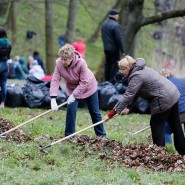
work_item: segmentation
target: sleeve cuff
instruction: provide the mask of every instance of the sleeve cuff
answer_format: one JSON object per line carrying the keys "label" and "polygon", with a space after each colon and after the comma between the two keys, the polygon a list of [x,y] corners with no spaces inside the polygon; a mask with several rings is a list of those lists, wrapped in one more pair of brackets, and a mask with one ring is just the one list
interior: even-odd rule
{"label": "sleeve cuff", "polygon": [[113,117],[115,114],[116,116],[116,112],[113,108],[107,115],[109,118],[109,119]]}

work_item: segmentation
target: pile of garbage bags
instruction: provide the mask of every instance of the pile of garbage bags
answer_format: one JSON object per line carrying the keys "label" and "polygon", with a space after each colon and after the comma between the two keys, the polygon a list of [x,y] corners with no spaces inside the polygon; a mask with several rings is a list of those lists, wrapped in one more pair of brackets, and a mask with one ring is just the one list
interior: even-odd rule
{"label": "pile of garbage bags", "polygon": [[[51,99],[49,95],[50,84],[50,80],[49,82],[45,82],[38,79],[33,76],[28,76],[25,85],[22,87],[17,84],[12,84],[8,86],[7,87],[7,98],[5,104],[6,105],[10,107],[18,107],[41,108],[50,108],[50,101]],[[127,88],[127,81],[126,79],[122,77],[118,78],[117,80],[116,78],[116,82],[114,85],[108,81],[101,83],[98,84],[99,103],[100,109],[105,111],[110,110],[114,107],[117,102],[121,99]],[[146,101],[139,97],[136,101],[134,106],[132,107],[131,112],[139,113],[144,114],[149,114],[150,112],[149,104]],[[60,87],[59,88],[59,92],[57,98],[57,103],[60,104],[66,101],[67,101],[67,96],[64,90]],[[79,104],[79,107],[83,108],[86,107],[86,103],[82,100]]]}

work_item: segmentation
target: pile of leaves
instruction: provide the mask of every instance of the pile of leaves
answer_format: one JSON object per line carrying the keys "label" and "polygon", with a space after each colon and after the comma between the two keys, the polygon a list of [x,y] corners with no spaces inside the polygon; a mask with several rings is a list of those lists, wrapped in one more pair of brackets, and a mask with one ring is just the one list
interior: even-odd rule
{"label": "pile of leaves", "polygon": [[[87,147],[92,149],[92,151],[101,151],[98,155],[99,160],[100,159],[105,159],[109,160],[112,164],[117,163],[122,164],[126,167],[132,168],[133,167],[141,169],[145,168],[156,171],[180,172],[184,172],[185,170],[185,160],[182,155],[176,154],[172,154],[167,152],[164,147],[159,147],[155,145],[139,143],[135,143],[126,145],[124,145],[121,143],[114,140],[111,140],[107,138],[98,137],[96,138],[91,138],[87,136],[79,136],[77,137],[76,138],[75,143],[82,146]],[[88,151],[88,154],[85,155],[89,155],[92,153]]]}
{"label": "pile of leaves", "polygon": [[[31,141],[32,139],[24,134],[22,130],[18,129],[15,130],[11,132],[6,135],[4,135],[5,137],[4,139],[8,141],[11,141],[9,140],[13,141],[18,142],[18,143]],[[1,134],[15,127],[15,125],[13,123],[8,120],[1,117],[0,118],[0,134]]]}

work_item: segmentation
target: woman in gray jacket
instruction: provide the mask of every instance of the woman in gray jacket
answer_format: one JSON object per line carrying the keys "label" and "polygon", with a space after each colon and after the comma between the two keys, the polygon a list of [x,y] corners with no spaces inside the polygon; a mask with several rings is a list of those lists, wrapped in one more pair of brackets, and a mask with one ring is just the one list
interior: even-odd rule
{"label": "woman in gray jacket", "polygon": [[151,115],[150,125],[151,127],[153,143],[159,146],[165,146],[164,131],[164,125],[167,120],[174,134],[174,143],[176,149],[180,155],[185,155],[185,139],[182,128],[180,123],[178,107],[178,101],[180,94],[175,85],[171,82],[149,67],[145,66],[145,62],[143,58],[134,59],[130,56],[126,56],[118,62],[118,65],[121,73],[126,77],[128,77],[128,87],[126,91],[123,95],[123,97],[115,106],[104,118],[105,123],[107,121],[116,114],[127,114],[129,109],[133,104],[138,97],[141,97],[150,103]]}

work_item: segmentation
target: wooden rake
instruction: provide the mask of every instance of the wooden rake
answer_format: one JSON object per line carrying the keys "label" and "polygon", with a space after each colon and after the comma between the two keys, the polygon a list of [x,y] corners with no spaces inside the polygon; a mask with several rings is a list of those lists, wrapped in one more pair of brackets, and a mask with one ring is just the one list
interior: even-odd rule
{"label": "wooden rake", "polygon": [[[5,135],[8,134],[13,131],[23,126],[24,125],[33,121],[40,117],[49,113],[52,112],[52,109],[51,109],[47,111],[43,113],[42,113],[35,117],[30,119],[31,120],[26,121],[15,127],[7,131],[5,131],[5,132],[0,134],[0,138],[5,138]],[[58,106],[58,108],[59,108],[67,104],[67,101],[63,103]]]}

